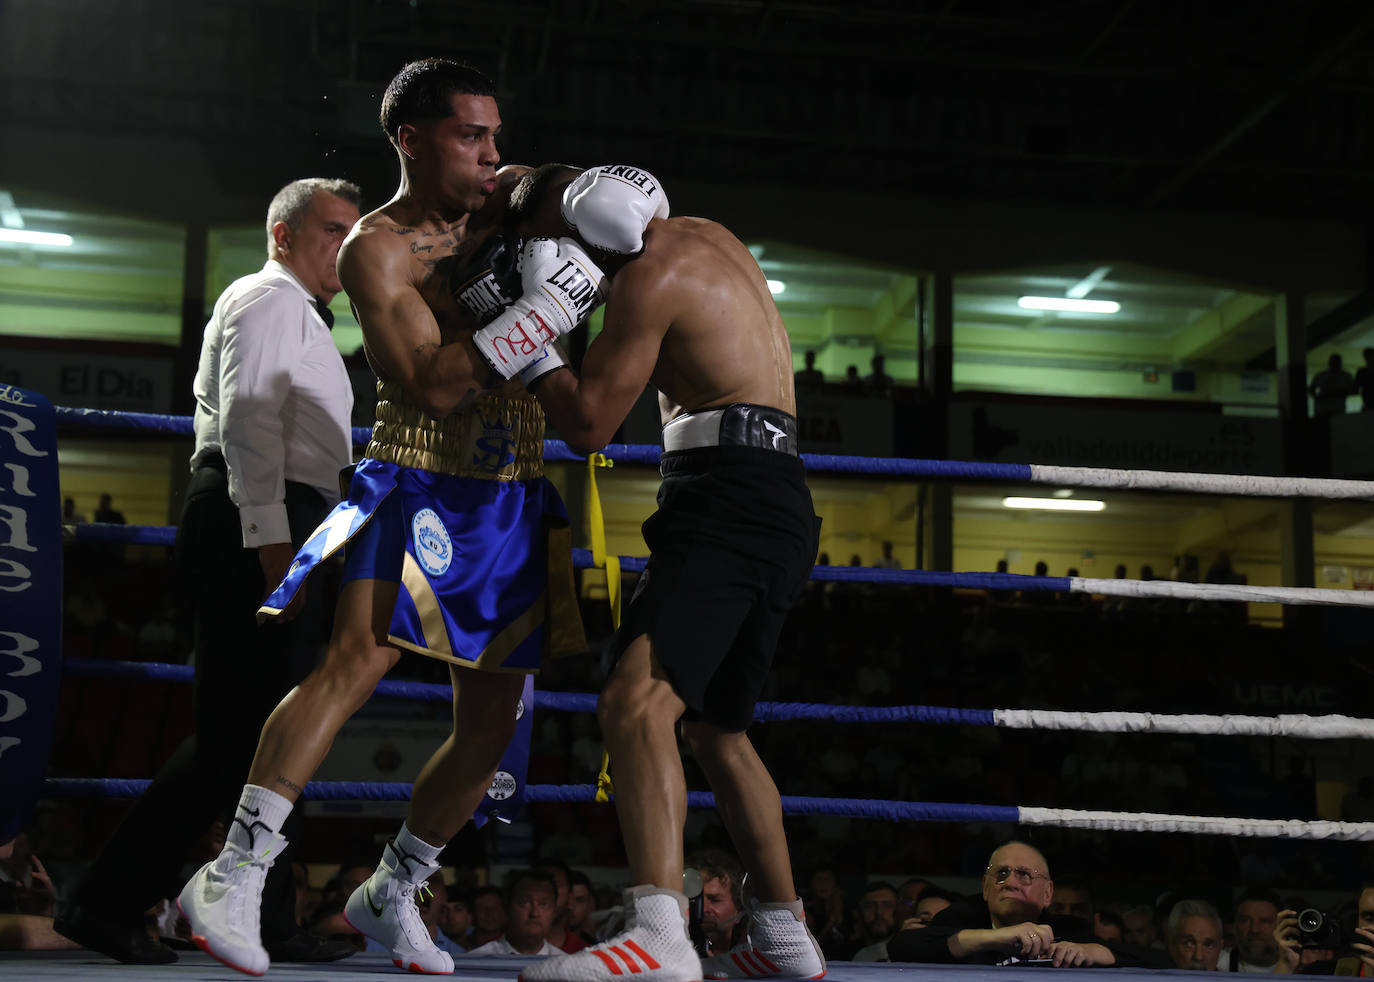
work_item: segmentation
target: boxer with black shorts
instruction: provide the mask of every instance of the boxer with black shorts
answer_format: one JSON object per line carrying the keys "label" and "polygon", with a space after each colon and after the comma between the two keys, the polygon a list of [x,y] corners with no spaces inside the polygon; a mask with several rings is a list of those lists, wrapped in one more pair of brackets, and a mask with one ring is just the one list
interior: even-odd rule
{"label": "boxer with black shorts", "polygon": [[[614,771],[616,801],[631,873],[629,930],[588,950],[531,964],[522,973],[523,982],[608,980],[629,970],[640,982],[688,982],[706,977],[821,977],[826,967],[795,892],[776,787],[745,733],[769,671],[783,618],[805,584],[817,552],[819,528],[798,451],[791,347],[761,270],[745,246],[724,227],[702,219],[651,216],[641,235],[638,226],[658,190],[655,178],[641,169],[619,165],[585,170],[546,165],[523,178],[512,194],[513,228],[523,236],[576,236],[609,280],[603,329],[588,347],[579,375],[557,366],[529,384],[548,416],[571,446],[587,453],[606,444],[649,381],[659,389],[664,425],[659,508],[642,529],[652,554],[610,650],[616,661],[599,699],[598,715]],[[677,721],[705,772],[755,893],[745,945],[701,962],[686,937],[682,874],[686,788],[675,736]],[[591,246],[587,234],[613,239],[600,224],[593,229],[577,213],[591,200],[622,200],[626,232],[614,249]],[[503,376],[526,368],[520,344],[478,345]],[[553,344],[525,358],[550,357]]]}

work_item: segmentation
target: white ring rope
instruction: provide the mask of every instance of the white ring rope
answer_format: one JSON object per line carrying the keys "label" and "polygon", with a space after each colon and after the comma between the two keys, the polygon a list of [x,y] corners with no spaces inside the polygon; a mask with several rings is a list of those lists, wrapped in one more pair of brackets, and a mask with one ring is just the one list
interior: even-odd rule
{"label": "white ring rope", "polygon": [[1357,823],[1269,819],[1253,819],[1060,809],[1019,806],[1018,811],[1021,823],[1105,831],[1149,831],[1273,838],[1354,841],[1374,841],[1374,823]]}
{"label": "white ring rope", "polygon": [[1250,736],[1293,737],[1313,739],[1374,739],[1374,721],[1341,715],[1313,716],[1294,714],[1266,717],[1237,715],[1165,714],[1130,712],[1091,712],[1044,710],[994,709],[995,726],[1017,729],[1038,729],[1114,733],[1174,733],[1213,736]]}
{"label": "white ring rope", "polygon": [[1070,581],[1070,592],[1128,597],[1144,597],[1263,602],[1300,605],[1347,606],[1374,606],[1374,591],[1295,587],[1274,587],[1220,584],[1198,584],[1160,580],[1142,581],[1138,580],[1072,577]]}
{"label": "white ring rope", "polygon": [[1136,490],[1194,491],[1204,493],[1267,497],[1306,497],[1330,499],[1374,499],[1374,482],[1319,478],[1278,477],[1098,468],[1031,464],[1032,481],[1045,484]]}

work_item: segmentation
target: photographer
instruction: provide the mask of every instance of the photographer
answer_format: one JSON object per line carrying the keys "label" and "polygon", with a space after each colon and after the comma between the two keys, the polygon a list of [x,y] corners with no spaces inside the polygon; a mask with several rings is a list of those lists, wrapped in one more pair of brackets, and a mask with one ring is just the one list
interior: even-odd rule
{"label": "photographer", "polygon": [[1353,935],[1347,939],[1343,937],[1345,933],[1333,915],[1308,909],[1300,912],[1291,908],[1281,910],[1273,936],[1279,947],[1279,961],[1275,974],[1311,974],[1315,975],[1374,976],[1374,883],[1365,883],[1359,893],[1357,920]]}
{"label": "photographer", "polygon": [[1218,961],[1218,970],[1258,974],[1272,974],[1280,972],[1278,946],[1274,938],[1280,904],[1271,892],[1258,888],[1252,888],[1243,893],[1236,904],[1233,924],[1235,945],[1223,950]]}

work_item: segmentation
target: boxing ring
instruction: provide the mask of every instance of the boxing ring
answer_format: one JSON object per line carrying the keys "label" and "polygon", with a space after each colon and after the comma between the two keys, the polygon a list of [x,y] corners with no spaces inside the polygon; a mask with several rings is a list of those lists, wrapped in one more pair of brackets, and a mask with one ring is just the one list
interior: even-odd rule
{"label": "boxing ring", "polygon": [[[155,967],[123,965],[87,951],[0,953],[0,976],[39,982],[153,982],[187,980],[198,982],[239,982],[248,976],[226,967],[199,951],[181,952],[178,963]],[[1205,979],[1213,973],[1096,968],[1056,969],[1051,968],[832,962],[825,977],[828,982],[1001,982],[1020,980],[1055,982],[1069,979],[1100,980],[1147,976]],[[393,967],[388,955],[363,953],[323,965],[273,964],[264,978],[301,982],[324,982],[336,978],[372,982],[413,977]],[[455,971],[451,977],[462,982],[513,982],[526,959],[502,956],[455,958]],[[1216,973],[1217,978],[1239,977],[1260,978],[1249,974]]]}
{"label": "boxing ring", "polygon": [[[922,705],[864,706],[760,702],[754,719],[759,722],[806,720],[829,723],[952,725],[1091,733],[1253,737],[1295,737],[1314,740],[1374,738],[1374,720],[1342,715],[1223,715],[966,708]],[[978,822],[1103,831],[1165,832],[1281,839],[1374,842],[1374,823],[1264,819],[1060,808],[783,795],[783,811],[789,815],[826,815],[883,821]],[[803,454],[811,474],[869,475],[890,479],[958,479],[1103,489],[1172,491],[1240,496],[1374,500],[1374,482],[1218,475]],[[1374,591],[1229,585],[972,572],[939,572],[817,566],[811,577],[816,581],[1146,598],[1374,607]],[[0,954],[0,974],[18,978],[159,978],[236,979],[243,977],[196,952],[183,952],[177,964],[152,968],[116,965],[100,955],[78,952]],[[610,463],[657,466],[659,447],[611,444],[591,461],[593,549],[572,551],[575,568],[605,568],[615,604],[620,572],[641,571],[645,558],[606,555],[595,486],[595,466]],[[1042,978],[1058,970],[1028,966],[995,967],[897,964],[833,963],[827,977],[842,982],[872,982],[898,974],[914,978]],[[58,408],[55,422],[69,432],[192,435],[190,418]],[[64,677],[189,682],[191,666],[68,657],[60,667]],[[137,796],[149,782],[116,778],[46,778],[40,795],[50,798],[118,798]],[[72,542],[170,546],[176,530],[168,527],[86,524],[69,527]],[[362,955],[324,966],[273,965],[270,976],[285,979],[322,979],[340,973],[364,977],[396,977],[388,957]],[[411,785],[397,782],[311,782],[304,791],[306,800],[408,800]],[[527,784],[522,787],[524,803],[598,801],[596,785]],[[441,703],[451,701],[449,686],[385,680],[375,690],[379,697]],[[519,959],[483,958],[458,961],[458,977],[508,982],[518,973]],[[533,692],[534,709],[572,713],[594,712],[594,693]],[[559,441],[546,441],[546,461],[584,462]],[[1124,973],[1161,974],[1151,969],[1059,969],[1076,977]],[[689,808],[714,808],[710,793],[689,791]],[[371,430],[355,427],[355,443],[365,445]]]}

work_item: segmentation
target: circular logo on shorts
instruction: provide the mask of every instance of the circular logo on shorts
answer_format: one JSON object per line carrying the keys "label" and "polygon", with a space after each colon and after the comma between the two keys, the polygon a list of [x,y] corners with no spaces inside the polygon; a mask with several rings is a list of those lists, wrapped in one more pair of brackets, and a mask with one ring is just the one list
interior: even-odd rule
{"label": "circular logo on shorts", "polygon": [[501,801],[511,798],[517,790],[517,779],[510,773],[503,770],[497,770],[487,791],[487,796],[496,801]]}
{"label": "circular logo on shorts", "polygon": [[517,703],[515,718],[517,722],[522,719],[525,712],[525,704],[522,697]]}
{"label": "circular logo on shorts", "polygon": [[436,513],[431,508],[424,508],[414,515],[412,522],[415,555],[422,568],[431,576],[440,576],[449,569],[452,561],[452,544],[449,534]]}

